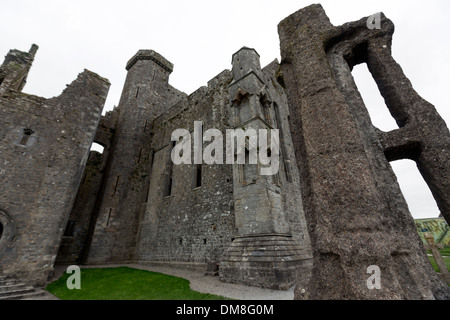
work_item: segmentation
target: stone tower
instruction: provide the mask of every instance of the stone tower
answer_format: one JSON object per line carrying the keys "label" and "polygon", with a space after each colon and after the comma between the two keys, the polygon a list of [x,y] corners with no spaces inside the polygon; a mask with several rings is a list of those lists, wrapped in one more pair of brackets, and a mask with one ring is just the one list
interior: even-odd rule
{"label": "stone tower", "polygon": [[141,50],[129,60],[126,66],[128,72],[118,107],[119,114],[106,164],[104,177],[94,214],[96,220],[87,243],[84,254],[88,263],[104,263],[114,261],[130,261],[133,257],[136,240],[137,226],[140,215],[145,208],[149,182],[152,158],[150,147],[152,123],[154,119],[162,113],[176,101],[182,98],[183,94],[168,84],[169,76],[173,69],[173,65],[158,53],[152,50]]}

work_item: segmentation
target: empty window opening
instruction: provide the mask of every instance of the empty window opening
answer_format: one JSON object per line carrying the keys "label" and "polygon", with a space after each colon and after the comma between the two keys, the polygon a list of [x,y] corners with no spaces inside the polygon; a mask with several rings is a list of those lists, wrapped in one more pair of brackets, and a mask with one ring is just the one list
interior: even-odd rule
{"label": "empty window opening", "polygon": [[352,75],[363,100],[370,117],[372,124],[379,129],[386,132],[400,128],[390,113],[380,92],[376,83],[368,69],[366,63],[353,66]]}
{"label": "empty window opening", "polygon": [[2,223],[0,221],[0,240],[1,240],[3,233],[4,228]]}
{"label": "empty window opening", "polygon": [[183,239],[180,238],[179,241],[179,245],[182,245],[183,243]]}
{"label": "empty window opening", "polygon": [[3,80],[4,82],[4,77],[0,77],[0,85],[1,87]]}
{"label": "empty window opening", "polygon": [[207,243],[207,239],[203,239],[203,244],[206,244]]}
{"label": "empty window opening", "polygon": [[24,145],[24,146],[28,145],[29,140],[31,136],[34,132],[33,130],[29,129],[25,129],[24,128],[22,137],[19,143],[20,145]]}
{"label": "empty window opening", "polygon": [[440,213],[435,200],[428,186],[421,175],[414,161],[407,159],[392,161],[390,163],[397,177],[398,183],[414,219],[438,217]]}
{"label": "empty window opening", "polygon": [[75,228],[76,222],[74,221],[68,221],[68,222],[65,229],[64,236],[67,237],[73,237],[74,235]]}
{"label": "empty window opening", "polygon": [[196,188],[201,186],[202,184],[202,165],[200,164],[196,164],[194,168],[194,176],[193,183],[194,181],[193,187]]}
{"label": "empty window opening", "polygon": [[104,146],[101,145],[101,144],[94,142],[93,142],[91,146],[90,152],[91,151],[95,151],[101,153],[99,154],[103,154],[104,150]]}

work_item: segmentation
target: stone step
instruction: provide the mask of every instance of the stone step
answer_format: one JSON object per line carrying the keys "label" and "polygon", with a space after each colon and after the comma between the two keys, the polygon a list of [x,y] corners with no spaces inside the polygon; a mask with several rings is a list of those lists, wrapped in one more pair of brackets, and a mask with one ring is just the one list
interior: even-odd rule
{"label": "stone step", "polygon": [[6,296],[0,297],[0,300],[24,300],[31,299],[45,295],[45,292],[41,290],[36,290],[36,289],[32,292],[17,294],[13,294]]}
{"label": "stone step", "polygon": [[9,277],[5,277],[2,279],[0,279],[0,286],[3,286],[11,284],[11,285],[14,284],[21,283],[23,283],[18,280],[14,278]]}
{"label": "stone step", "polygon": [[22,288],[26,286],[24,283],[17,282],[17,283],[0,284],[0,293],[3,292],[7,291],[11,289],[13,289]]}
{"label": "stone step", "polygon": [[8,276],[0,275],[0,300],[11,300],[30,299],[45,295],[45,291],[37,289],[22,282],[12,277]]}
{"label": "stone step", "polygon": [[1,280],[0,282],[0,286],[4,286],[16,284],[19,281],[10,279],[8,280]]}
{"label": "stone step", "polygon": [[9,288],[4,291],[0,292],[0,299],[3,297],[13,296],[14,295],[18,295],[22,294],[31,293],[35,291],[35,289],[34,287],[24,286],[25,287],[17,288],[13,287]]}

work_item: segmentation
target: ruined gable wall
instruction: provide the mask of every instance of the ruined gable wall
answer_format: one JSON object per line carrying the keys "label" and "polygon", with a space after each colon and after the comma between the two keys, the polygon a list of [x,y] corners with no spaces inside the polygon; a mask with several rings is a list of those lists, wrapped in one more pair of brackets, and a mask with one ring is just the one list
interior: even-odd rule
{"label": "ruined gable wall", "polygon": [[9,91],[0,97],[0,117],[2,124],[0,131],[0,156],[1,166],[0,183],[2,190],[0,194],[0,209],[10,216],[15,226],[15,235],[0,250],[0,263],[4,273],[22,277],[26,281],[36,284],[44,284],[51,273],[62,235],[70,212],[101,114],[110,83],[86,69],[60,96],[48,100],[14,91]]}

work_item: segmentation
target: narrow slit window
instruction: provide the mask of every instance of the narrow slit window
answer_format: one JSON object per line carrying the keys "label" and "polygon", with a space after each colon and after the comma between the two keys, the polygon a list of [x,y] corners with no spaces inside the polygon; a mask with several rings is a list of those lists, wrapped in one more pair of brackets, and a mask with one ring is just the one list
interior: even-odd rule
{"label": "narrow slit window", "polygon": [[171,156],[172,150],[175,146],[176,142],[174,141],[172,141],[170,145],[169,153],[169,157],[167,166],[166,179],[165,189],[164,196],[169,196],[172,194],[173,182],[172,173],[173,175],[173,163],[171,159]]}
{"label": "narrow slit window", "polygon": [[109,208],[108,216],[107,219],[106,226],[109,226],[110,224],[111,216],[113,209],[111,208]]}
{"label": "narrow slit window", "polygon": [[[288,182],[292,182],[292,174],[290,164],[288,160],[287,155],[286,147],[284,141],[283,134],[283,130],[281,122],[281,116],[279,107],[275,102],[274,104],[274,108],[275,120],[277,127],[279,130],[279,139],[281,155],[283,162],[286,179]],[[278,181],[278,185],[279,183],[279,176],[277,177]],[[289,119],[288,117],[288,121],[289,123]]]}
{"label": "narrow slit window", "polygon": [[120,178],[120,176],[117,176],[116,181],[114,186],[113,195],[117,194],[116,193]]}
{"label": "narrow slit window", "polygon": [[22,137],[19,143],[21,145],[27,146],[29,142],[30,138],[34,132],[33,130],[29,129],[25,129],[24,128]]}
{"label": "narrow slit window", "polygon": [[194,182],[193,187],[196,188],[201,186],[202,184],[202,165],[200,164],[196,164],[194,168]]}
{"label": "narrow slit window", "polygon": [[73,237],[74,235],[74,234],[76,223],[75,221],[68,221],[68,222],[65,229],[64,236],[69,237]]}

